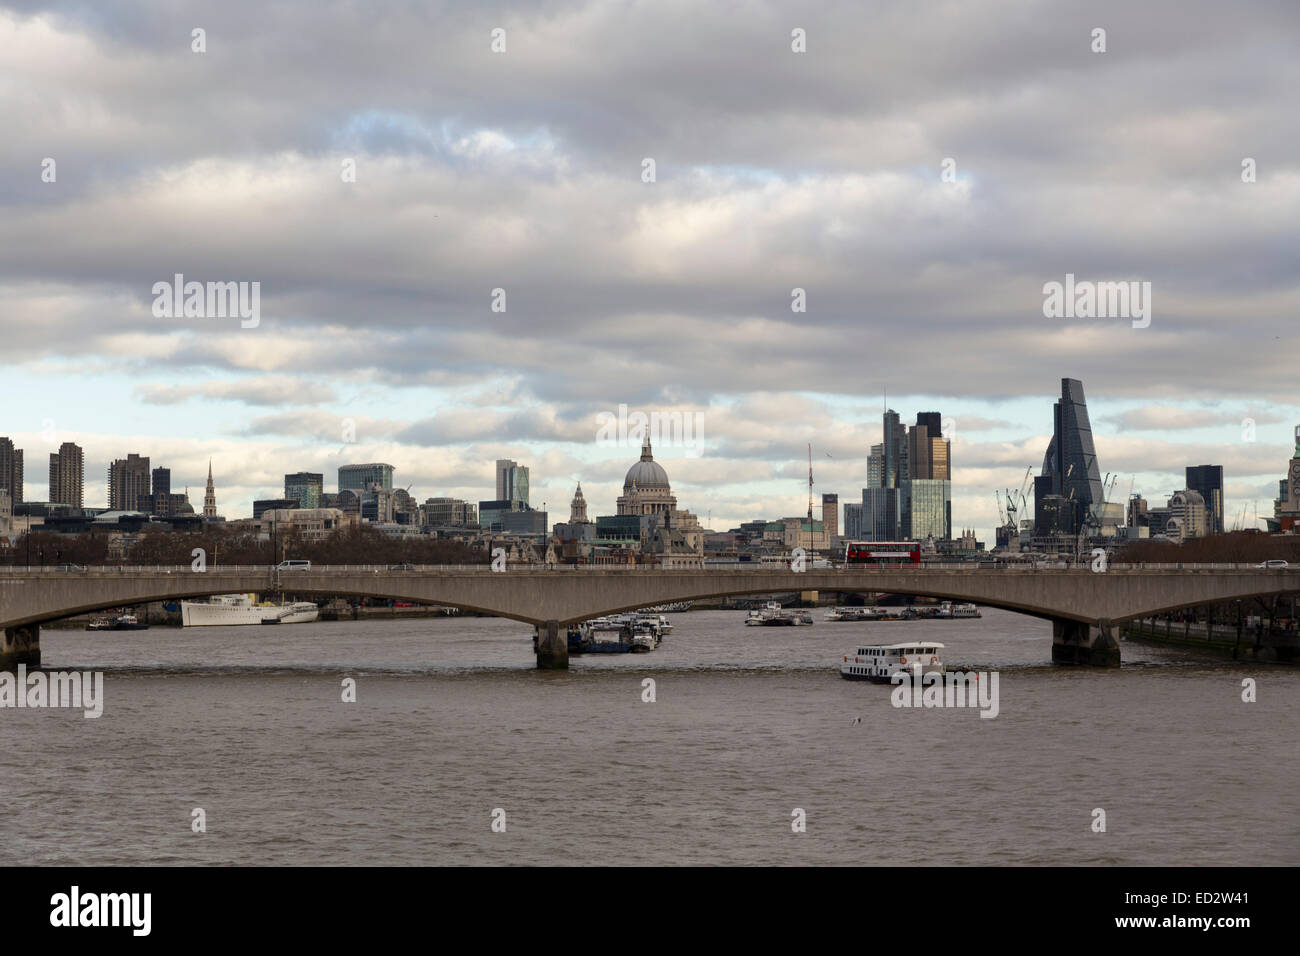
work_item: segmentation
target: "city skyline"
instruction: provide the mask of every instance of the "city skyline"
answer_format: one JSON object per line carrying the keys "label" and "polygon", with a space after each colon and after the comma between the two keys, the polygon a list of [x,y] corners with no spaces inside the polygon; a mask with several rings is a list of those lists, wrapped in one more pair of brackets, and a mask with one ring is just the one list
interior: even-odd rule
{"label": "city skyline", "polygon": [[[1140,467],[1134,472],[1124,472],[1111,467],[1105,437],[1097,434],[1098,454],[1102,472],[1130,478],[1135,493],[1142,496],[1153,505],[1163,498],[1188,486],[1186,476],[1202,462],[1182,461],[1159,471]],[[787,474],[799,468],[797,483],[799,490],[788,496],[777,494],[760,500],[775,502],[775,508],[764,512],[746,512],[730,519],[721,508],[712,507],[705,485],[696,489],[706,492],[700,499],[703,503],[698,509],[703,523],[715,530],[722,531],[756,519],[803,513],[795,504],[807,502],[806,459],[793,459],[786,470]],[[269,470],[280,477],[268,487],[222,483],[223,472],[218,461],[215,466],[215,482],[222,504],[217,513],[230,518],[241,518],[252,514],[254,500],[273,500],[282,496],[286,478],[291,475],[286,466],[297,463],[295,459],[288,462],[262,461],[262,470]],[[482,474],[477,482],[470,481],[458,486],[423,486],[411,480],[408,470],[395,464],[392,480],[394,487],[410,488],[417,503],[429,498],[459,498],[474,504],[485,499],[488,494],[495,493],[494,482],[498,480],[502,459],[478,463],[475,469]],[[1279,472],[1277,466],[1263,478],[1264,487],[1273,493],[1253,500],[1234,500],[1231,493],[1234,484],[1230,466],[1219,464],[1223,468],[1225,489],[1222,507],[1225,530],[1232,530],[1236,527],[1254,527],[1257,507],[1261,528],[1265,515],[1271,516]],[[606,456],[597,462],[590,474],[600,475],[612,470],[614,478],[593,480],[580,474],[572,480],[586,482],[588,500],[596,502],[595,511],[613,513],[615,500],[621,489],[620,475],[630,460],[609,452],[620,453],[626,449],[621,445],[606,449]],[[952,483],[953,528],[973,528],[979,537],[992,546],[997,518],[986,527],[978,520],[970,520],[958,510],[960,502],[973,501],[980,497],[977,490],[963,487],[958,479]],[[707,451],[699,448],[675,449],[670,441],[663,444],[667,455],[660,452],[660,445],[656,445],[656,457],[673,467],[675,485],[690,486],[691,482],[679,482],[676,475],[684,464],[708,459]],[[856,463],[862,476],[860,482],[837,486],[832,493],[840,495],[839,507],[859,499],[861,492],[868,487],[869,455],[871,446],[880,442],[869,442],[864,447],[864,453]],[[1289,430],[1285,441],[1273,444],[1259,437],[1289,426],[1278,423],[1278,428],[1255,422],[1255,440],[1241,443],[1255,446],[1268,457],[1268,451],[1272,449],[1274,462],[1293,444]],[[108,481],[95,481],[93,475],[94,457],[86,450],[85,502],[87,507],[104,507]],[[357,468],[370,458],[362,454],[347,456],[355,448],[345,444],[342,455],[334,454],[326,460],[339,464],[326,467],[323,473],[326,477],[322,490],[331,491],[329,478],[346,466]],[[853,468],[856,462],[852,458],[836,460],[828,451],[819,461],[815,456],[813,461],[819,495],[830,487],[830,481],[823,476],[832,463],[844,468]],[[538,498],[530,494],[532,506],[541,511],[544,501],[553,518],[560,520],[567,509],[567,497]],[[1007,483],[996,487],[997,491],[1016,487],[1024,472],[1016,467],[1006,468],[990,467],[982,470],[1006,475]],[[197,499],[206,476],[206,471],[198,481],[172,480],[178,491],[183,485],[191,490],[190,503],[200,513],[203,503]],[[1232,457],[1224,451],[1230,445],[1217,446],[1210,444],[1197,446],[1207,453],[1206,461],[1213,460],[1217,463]],[[46,501],[51,499],[33,493],[49,486],[34,482],[28,477],[25,482],[24,500],[29,501]],[[923,411],[911,411],[894,411],[901,424],[910,428],[912,418],[929,417],[934,413]],[[1118,481],[1107,500],[1121,506],[1127,497],[1127,484]],[[960,430],[960,420],[939,412],[949,431],[955,439]],[[955,476],[963,473],[960,452],[953,451],[952,471]],[[1163,476],[1164,484],[1150,485],[1137,481],[1139,476]],[[1038,440],[1036,436],[1019,442],[1001,443],[1012,448],[1019,448]],[[256,493],[244,500],[240,495],[241,490],[255,487]],[[33,451],[23,448],[22,442],[14,439],[14,448],[24,450],[29,459]],[[1044,448],[1051,442],[1051,436],[1050,431],[1040,439]],[[518,462],[525,474],[531,466],[526,459]],[[791,480],[783,475],[769,480],[788,484]],[[544,487],[544,495],[553,491],[554,482],[550,480]],[[140,458],[160,461],[159,456],[144,454]],[[875,436],[880,437],[882,427],[877,420]],[[124,462],[128,452],[121,452],[112,459],[121,458]],[[996,516],[997,504],[990,504],[989,508]],[[1244,434],[1246,425],[1239,423],[1238,430]],[[96,492],[100,487],[105,492],[96,499]],[[1051,414],[1051,405],[1045,405],[1049,419]],[[705,515],[712,515],[711,523],[703,520]],[[1097,403],[1090,398],[1089,404],[1094,410]],[[841,511],[839,518],[843,528],[845,520]],[[870,422],[863,425],[870,435]],[[1034,474],[1038,475],[1040,468],[1034,465]],[[177,468],[163,469],[177,474]],[[1029,516],[1033,513],[1031,494]],[[570,484],[567,494],[571,496],[573,488]],[[979,422],[982,428],[992,423]],[[608,497],[608,506],[600,504]],[[1242,524],[1243,507],[1246,520]],[[44,453],[38,449],[35,453],[39,456]],[[681,457],[673,457],[675,450]]]}
{"label": "city skyline", "polygon": [[[1222,463],[1225,516],[1276,495],[1276,456],[1300,418],[1288,345],[1300,299],[1291,250],[1300,245],[1300,127],[1291,108],[1296,71],[1285,51],[1300,11],[1275,3],[1240,18],[1207,1],[1132,5],[1110,0],[1040,18],[954,6],[938,32],[903,3],[884,3],[870,20],[845,3],[798,11],[758,2],[739,17],[714,9],[603,10],[580,4],[512,13],[510,50],[493,54],[482,14],[453,6],[386,10],[390,33],[377,42],[364,12],[343,7],[319,18],[306,48],[295,13],[232,6],[206,24],[210,50],[190,49],[195,8],[109,20],[81,8],[0,10],[0,38],[14,51],[0,103],[14,119],[0,157],[0,300],[7,316],[0,370],[14,395],[2,428],[29,452],[26,483],[40,496],[44,457],[68,440],[86,449],[86,501],[101,501],[108,462],[133,450],[170,465],[175,487],[201,485],[214,459],[223,510],[246,514],[253,500],[278,496],[284,471],[331,473],[348,461],[391,461],[415,488],[437,495],[485,499],[482,461],[527,462],[534,505],[567,502],[578,479],[594,500],[614,500],[630,449],[594,446],[595,417],[626,406],[705,415],[708,452],[659,446],[685,508],[730,524],[761,514],[803,514],[805,451],[811,441],[818,486],[853,500],[884,396],[904,416],[935,407],[953,419],[952,523],[989,535],[998,520],[993,496],[1039,462],[1053,423],[1043,406],[1062,376],[1087,382],[1100,465],[1153,499],[1178,489],[1187,464]],[[159,313],[154,287],[179,275],[203,283],[258,283],[258,321]],[[1145,321],[1044,314],[1046,287],[1150,282]],[[67,124],[41,102],[104,122]],[[430,60],[457,82],[431,91]],[[806,53],[790,51],[793,26],[807,32]],[[1106,53],[1092,50],[1098,23],[1110,30]],[[212,136],[210,117],[238,135]]]}

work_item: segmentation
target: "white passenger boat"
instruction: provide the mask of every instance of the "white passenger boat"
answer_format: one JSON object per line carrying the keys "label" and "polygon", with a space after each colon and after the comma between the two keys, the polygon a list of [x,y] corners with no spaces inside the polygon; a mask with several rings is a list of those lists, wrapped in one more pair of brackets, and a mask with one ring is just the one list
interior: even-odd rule
{"label": "white passenger boat", "polygon": [[253,594],[218,595],[205,602],[181,601],[182,625],[186,627],[203,626],[230,626],[264,624],[287,624],[315,622],[320,614],[317,605],[311,602],[296,602],[288,604],[255,603]]}
{"label": "white passenger boat", "polygon": [[944,674],[944,666],[941,656],[944,645],[933,641],[917,641],[879,645],[863,645],[856,647],[854,655],[844,656],[840,669],[841,677],[850,680],[863,680],[889,684],[896,673],[905,672],[914,676],[932,673]]}

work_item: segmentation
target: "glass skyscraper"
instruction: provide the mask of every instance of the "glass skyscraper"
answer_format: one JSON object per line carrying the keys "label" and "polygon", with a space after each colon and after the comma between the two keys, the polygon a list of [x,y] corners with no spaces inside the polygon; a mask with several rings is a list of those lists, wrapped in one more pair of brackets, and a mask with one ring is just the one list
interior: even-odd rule
{"label": "glass skyscraper", "polygon": [[[1061,398],[1054,404],[1054,434],[1046,452],[1041,474],[1035,481],[1035,534],[1078,534],[1085,522],[1092,518],[1100,522],[1103,493],[1082,383],[1078,380],[1061,379]],[[1061,498],[1060,502],[1047,502],[1048,497]]]}
{"label": "glass skyscraper", "polygon": [[1224,533],[1223,467],[1215,465],[1186,466],[1186,488],[1199,492],[1203,499],[1206,511],[1206,533]]}
{"label": "glass skyscraper", "polygon": [[341,466],[338,470],[338,492],[347,490],[359,493],[367,490],[370,484],[377,484],[380,488],[388,489],[393,487],[394,465],[383,463],[368,463]]}
{"label": "glass skyscraper", "polygon": [[306,473],[300,472],[284,475],[284,498],[298,501],[300,507],[306,509],[312,509],[320,507],[323,490],[323,473]]}
{"label": "glass skyscraper", "polygon": [[950,482],[946,479],[915,479],[911,479],[911,540],[921,540],[930,537],[940,540],[951,539],[951,499]]}
{"label": "glass skyscraper", "polygon": [[877,541],[891,541],[900,539],[901,494],[898,488],[877,487],[879,488],[864,488],[860,531],[862,540]]}
{"label": "glass skyscraper", "polygon": [[496,460],[496,484],[497,500],[520,502],[526,506],[529,502],[529,469],[525,466],[521,466],[514,460]]}

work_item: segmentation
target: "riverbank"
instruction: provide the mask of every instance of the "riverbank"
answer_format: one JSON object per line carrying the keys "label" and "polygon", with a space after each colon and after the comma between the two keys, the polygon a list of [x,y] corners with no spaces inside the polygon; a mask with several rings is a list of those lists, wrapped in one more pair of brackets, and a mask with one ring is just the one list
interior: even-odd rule
{"label": "riverbank", "polygon": [[1203,623],[1195,622],[1185,625],[1179,622],[1167,622],[1148,619],[1120,626],[1120,640],[1153,645],[1180,647],[1205,651],[1230,659],[1285,663],[1300,663],[1300,634],[1289,632],[1258,633],[1253,629],[1244,629],[1239,633],[1235,627],[1217,625],[1210,627]]}

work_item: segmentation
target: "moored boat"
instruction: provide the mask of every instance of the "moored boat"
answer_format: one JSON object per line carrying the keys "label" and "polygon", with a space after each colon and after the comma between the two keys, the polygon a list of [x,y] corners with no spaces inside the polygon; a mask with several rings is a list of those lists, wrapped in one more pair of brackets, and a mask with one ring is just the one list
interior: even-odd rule
{"label": "moored boat", "polygon": [[112,631],[131,630],[141,630],[148,629],[148,624],[141,624],[135,616],[128,613],[109,618],[98,618],[87,625],[86,630],[91,631],[99,631],[108,630]]}
{"label": "moored boat", "polygon": [[647,631],[633,633],[630,643],[630,653],[647,653],[654,650],[656,646],[656,639],[654,635]]}
{"label": "moored boat", "polygon": [[203,626],[235,626],[239,625],[308,623],[317,620],[319,613],[317,605],[311,602],[297,602],[286,604],[274,604],[269,602],[255,603],[252,594],[217,595],[205,602],[195,602],[185,601],[181,603],[182,625],[186,627]]}
{"label": "moored boat", "polygon": [[755,610],[749,612],[745,622],[746,626],[804,626],[813,624],[814,620],[810,611],[798,611],[788,612],[777,602],[767,602],[761,611]]}

